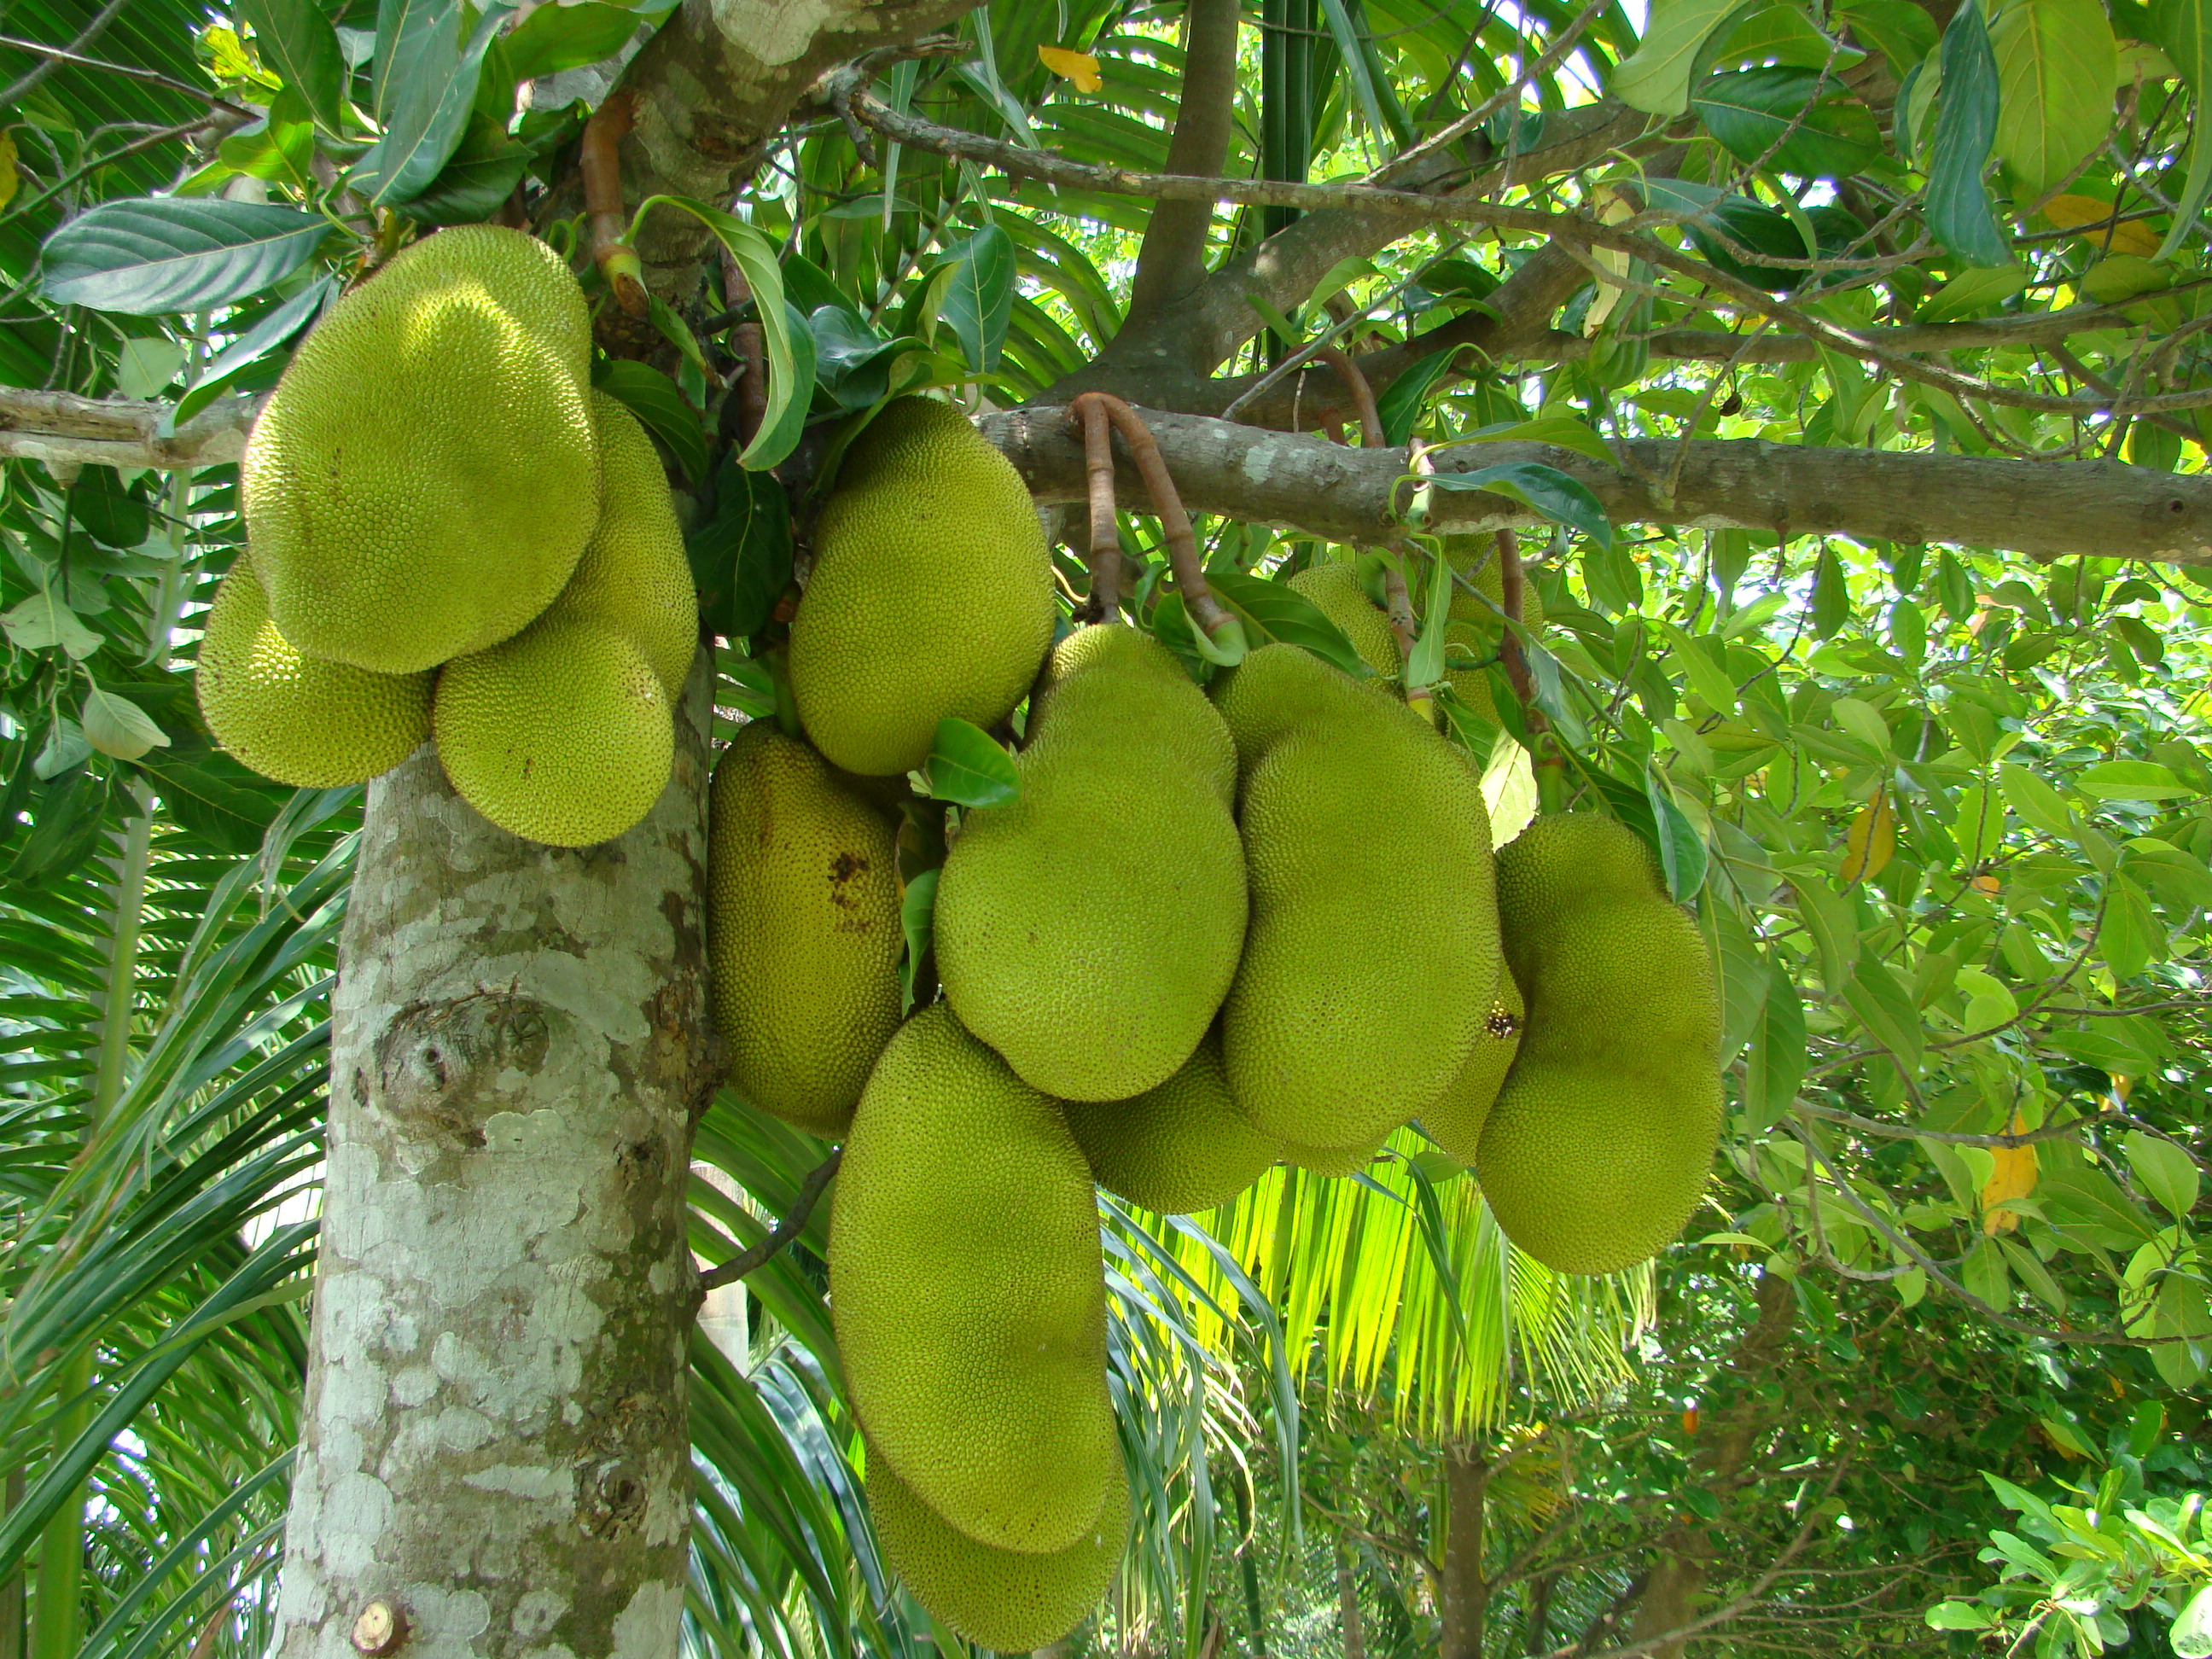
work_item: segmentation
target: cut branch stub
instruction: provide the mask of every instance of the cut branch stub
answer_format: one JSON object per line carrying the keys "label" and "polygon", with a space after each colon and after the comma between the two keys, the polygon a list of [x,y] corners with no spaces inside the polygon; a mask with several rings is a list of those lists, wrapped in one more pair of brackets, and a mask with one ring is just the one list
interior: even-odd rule
{"label": "cut branch stub", "polygon": [[1089,539],[1086,562],[1091,580],[1083,619],[1094,623],[1110,620],[1118,613],[1121,571],[1109,418],[1103,394],[1086,394],[1073,400],[1069,406],[1069,421],[1083,435],[1089,493]]}
{"label": "cut branch stub", "polygon": [[1177,589],[1193,623],[1232,661],[1242,654],[1245,641],[1241,623],[1214,597],[1204,574],[1193,526],[1156,440],[1130,405],[1109,393],[1083,393],[1070,404],[1071,410],[1097,409],[1125,440],[1159,519]]}

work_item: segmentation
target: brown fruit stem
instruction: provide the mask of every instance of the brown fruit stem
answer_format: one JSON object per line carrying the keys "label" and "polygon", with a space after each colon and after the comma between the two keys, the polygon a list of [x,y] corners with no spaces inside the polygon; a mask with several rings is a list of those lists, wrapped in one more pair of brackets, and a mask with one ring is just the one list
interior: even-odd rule
{"label": "brown fruit stem", "polygon": [[1125,441],[1160,520],[1177,587],[1191,620],[1212,640],[1242,632],[1239,624],[1212,595],[1203,572],[1194,530],[1172,477],[1153,436],[1129,404],[1108,393],[1094,392],[1081,394],[1070,404],[1070,416],[1088,421],[1088,409],[1097,407]]}
{"label": "brown fruit stem", "polygon": [[1075,398],[1070,412],[1080,423],[1084,440],[1088,485],[1089,540],[1086,563],[1091,577],[1090,594],[1084,612],[1085,620],[1095,623],[1108,621],[1118,613],[1121,566],[1109,418],[1100,393]]}
{"label": "brown fruit stem", "polygon": [[628,225],[621,187],[619,145],[635,125],[635,100],[629,93],[618,92],[608,97],[587,121],[581,135],[579,160],[592,257],[623,311],[636,319],[648,315],[651,303],[642,282],[642,264],[635,249],[625,240]]}

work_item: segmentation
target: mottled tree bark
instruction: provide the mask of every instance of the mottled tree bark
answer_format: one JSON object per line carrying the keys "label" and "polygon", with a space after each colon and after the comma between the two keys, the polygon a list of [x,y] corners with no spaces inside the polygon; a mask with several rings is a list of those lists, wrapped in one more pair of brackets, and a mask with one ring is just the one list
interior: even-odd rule
{"label": "mottled tree bark", "polygon": [[1444,1459],[1448,1503],[1447,1527],[1441,1569],[1441,1625],[1439,1659],[1481,1659],[1488,1595],[1485,1573],[1486,1489],[1492,1467],[1473,1445],[1448,1448]]}
{"label": "mottled tree bark", "polygon": [[356,1652],[457,1658],[667,1659],[676,1652],[691,1499],[685,1381],[696,1278],[685,1243],[690,1133],[713,1075],[702,970],[707,694],[703,658],[690,685],[672,781],[646,821],[613,843],[576,851],[541,848],[492,827],[453,794],[429,748],[371,786],[334,997],[330,1137],[305,1429],[294,1485],[280,1610],[281,1659],[353,1659]]}

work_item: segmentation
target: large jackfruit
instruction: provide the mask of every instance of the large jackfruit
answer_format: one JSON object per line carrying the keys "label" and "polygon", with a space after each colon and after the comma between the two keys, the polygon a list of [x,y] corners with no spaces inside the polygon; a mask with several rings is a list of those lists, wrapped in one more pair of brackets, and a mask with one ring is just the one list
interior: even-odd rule
{"label": "large jackfruit", "polygon": [[439,675],[432,714],[440,759],[457,793],[489,821],[528,840],[564,848],[598,844],[624,833],[644,817],[669,781],[673,760],[672,712],[660,678],[641,648],[624,635],[598,623],[556,618],[534,625],[515,639],[448,663]]}
{"label": "large jackfruit", "polygon": [[1285,1154],[1282,1143],[1253,1127],[1231,1097],[1218,1038],[1210,1033],[1181,1068],[1167,1080],[1133,1099],[1100,1103],[1066,1103],[1062,1109],[1098,1183],[1128,1201],[1165,1215],[1212,1209],[1232,1200]]}
{"label": "large jackfruit", "polygon": [[[1497,656],[1502,640],[1503,554],[1494,536],[1446,538],[1444,556],[1474,585],[1474,593],[1455,582],[1445,628],[1447,679],[1462,702],[1485,720],[1496,724],[1498,718],[1490,678],[1480,665]],[[1523,582],[1520,614],[1523,624],[1533,632],[1540,632],[1545,622],[1541,598],[1534,582]]]}
{"label": "large jackfruit", "polygon": [[902,937],[893,826],[881,811],[851,788],[804,742],[782,734],[772,720],[755,720],[727,746],[714,770],[709,807],[708,927],[715,1017],[731,1054],[731,1085],[761,1109],[815,1133],[838,1138],[847,1130],[872,1068],[900,1021],[902,995],[898,968]]}
{"label": "large jackfruit", "polygon": [[1323,1148],[1285,1142],[1282,1160],[1310,1174],[1335,1179],[1355,1176],[1382,1155],[1389,1139],[1389,1133],[1350,1148]]}
{"label": "large jackfruit", "polygon": [[563,260],[544,244],[519,231],[477,224],[446,229],[407,247],[335,307],[299,349],[255,423],[241,470],[244,512],[274,621],[301,653],[391,674],[420,671],[512,637],[547,608],[568,580],[599,515],[599,463],[588,398],[590,329],[582,294]]}
{"label": "large jackfruit", "polygon": [[226,749],[255,772],[295,787],[329,787],[363,782],[398,764],[429,736],[433,675],[425,672],[395,677],[301,656],[269,620],[265,597],[246,556],[240,556],[220,584],[204,625],[194,676],[198,702],[210,729]]}
{"label": "large jackfruit", "polygon": [[1586,1274],[1616,1271],[1650,1257],[1678,1233],[1702,1197],[1723,1111],[1718,1060],[1720,1006],[1709,955],[1694,922],[1666,896],[1654,857],[1628,828],[1593,813],[1541,817],[1498,855],[1500,920],[1511,975],[1526,1000],[1528,1023],[1518,1052],[1481,1133],[1475,1170],[1493,1213],[1513,1243],[1554,1270]]}
{"label": "large jackfruit", "polygon": [[1105,1381],[1105,1287],[1093,1184],[1080,1149],[1054,1103],[1020,1080],[940,1003],[917,1014],[896,1033],[872,1074],[854,1120],[835,1192],[829,1254],[832,1316],[854,1406],[874,1446],[917,1496],[963,1534],[994,1547],[1040,1555],[1066,1550],[1091,1532],[1104,1506],[1121,1456]]}
{"label": "large jackfruit", "polygon": [[896,775],[923,765],[940,720],[957,716],[987,727],[1004,718],[1024,697],[1051,641],[1055,609],[1049,558],[1030,496],[1015,469],[950,404],[916,396],[894,401],[855,442],[816,525],[813,566],[792,625],[788,678],[802,724],[816,746],[838,767],[864,775]]}
{"label": "large jackfruit", "polygon": [[639,646],[659,674],[672,706],[679,702],[699,641],[696,593],[672,495],[658,454],[641,422],[618,399],[594,389],[591,403],[601,458],[602,504],[599,520],[568,583],[544,614],[547,620],[563,617],[598,622],[621,632]]}
{"label": "large jackfruit", "polygon": [[1020,795],[1005,806],[969,811],[944,866],[935,904],[935,950],[945,997],[964,1025],[1003,1055],[1023,1080],[1062,1100],[1124,1100],[1164,1082],[1190,1058],[1235,975],[1248,918],[1244,860],[1232,815],[1236,751],[1220,717],[1165,647],[1124,624],[1080,629],[1054,651],[1050,685],[1032,712],[1032,740],[1017,759]]}
{"label": "large jackfruit", "polygon": [[1238,747],[1242,771],[1240,819],[1250,881],[1251,921],[1243,956],[1223,1012],[1224,1055],[1233,1095],[1259,1129],[1320,1151],[1362,1147],[1423,1111],[1460,1073],[1489,1010],[1500,964],[1487,817],[1474,769],[1417,715],[1294,647],[1267,645],[1218,684],[1217,698]]}
{"label": "large jackfruit", "polygon": [[1291,578],[1286,586],[1308,599],[1345,633],[1362,662],[1376,676],[1392,679],[1401,674],[1402,665],[1396,636],[1386,612],[1371,602],[1353,563],[1346,561],[1331,560],[1312,565]]}
{"label": "large jackfruit", "polygon": [[934,1618],[969,1641],[1000,1652],[1028,1652],[1054,1643],[1080,1625],[1106,1594],[1124,1553],[1131,1510],[1127,1477],[1118,1459],[1110,1471],[1106,1500],[1095,1521],[1066,1548],[1046,1554],[996,1549],[966,1536],[929,1509],[879,1455],[871,1454],[866,1486],[878,1541],[889,1565]]}
{"label": "large jackfruit", "polygon": [[1526,1020],[1525,1004],[1509,972],[1501,972],[1492,1006],[1477,1043],[1455,1081],[1419,1115],[1423,1127],[1449,1156],[1465,1166],[1474,1164],[1484,1124],[1519,1048]]}

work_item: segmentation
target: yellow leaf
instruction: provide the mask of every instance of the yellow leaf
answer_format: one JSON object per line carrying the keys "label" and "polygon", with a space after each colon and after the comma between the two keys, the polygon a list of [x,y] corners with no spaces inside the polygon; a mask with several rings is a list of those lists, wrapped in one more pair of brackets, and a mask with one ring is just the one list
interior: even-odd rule
{"label": "yellow leaf", "polygon": [[[1984,1232],[1990,1235],[2014,1231],[2020,1223],[2017,1212],[2003,1207],[2006,1200],[2030,1197],[2036,1188],[2039,1170],[2036,1147],[2032,1145],[1990,1148],[1995,1168],[1981,1193]],[[2027,1127],[2018,1110],[2014,1112],[2005,1133],[2014,1134],[2024,1133]]]}
{"label": "yellow leaf", "polygon": [[1846,886],[1876,877],[1890,860],[1896,848],[1896,827],[1894,816],[1884,792],[1879,792],[1855,817],[1847,830],[1846,847],[1840,873]]}
{"label": "yellow leaf", "polygon": [[4,209],[15,197],[20,184],[20,176],[17,166],[17,148],[11,133],[0,131],[0,209]]}
{"label": "yellow leaf", "polygon": [[1971,878],[1970,884],[1976,891],[1989,895],[1996,895],[2001,891],[2002,884],[2000,878],[1993,873],[1984,872]]}
{"label": "yellow leaf", "polygon": [[2087,224],[2100,227],[2083,234],[2082,240],[2099,247],[2146,258],[2155,257],[2163,239],[2142,221],[2130,221],[2114,227],[2103,224],[2113,213],[2112,204],[2081,195],[2065,193],[2054,198],[2042,209],[2045,218],[2057,229],[2069,229]]}
{"label": "yellow leaf", "polygon": [[1097,59],[1093,56],[1060,47],[1041,45],[1036,49],[1040,61],[1053,73],[1073,82],[1079,92],[1089,94],[1099,92],[1102,84]]}

